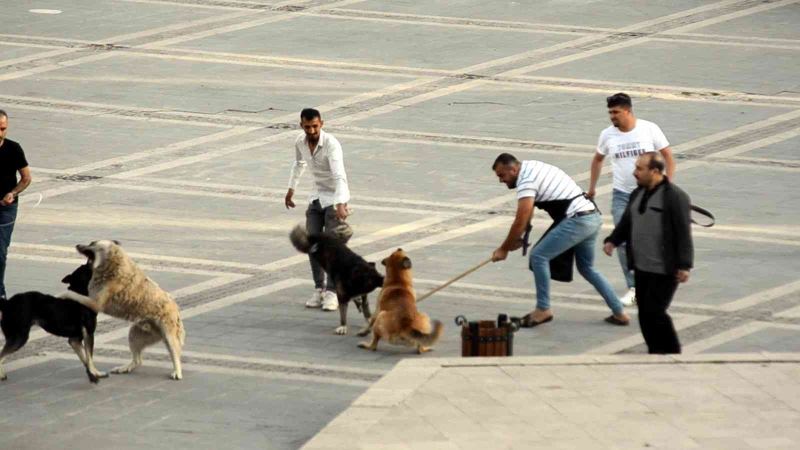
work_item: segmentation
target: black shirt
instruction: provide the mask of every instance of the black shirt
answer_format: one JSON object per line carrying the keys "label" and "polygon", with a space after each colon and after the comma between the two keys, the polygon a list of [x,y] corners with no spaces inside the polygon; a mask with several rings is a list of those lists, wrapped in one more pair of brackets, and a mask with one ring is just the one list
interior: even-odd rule
{"label": "black shirt", "polygon": [[0,146],[0,197],[5,196],[15,188],[18,183],[17,172],[22,169],[28,166],[22,147],[16,142],[6,138]]}

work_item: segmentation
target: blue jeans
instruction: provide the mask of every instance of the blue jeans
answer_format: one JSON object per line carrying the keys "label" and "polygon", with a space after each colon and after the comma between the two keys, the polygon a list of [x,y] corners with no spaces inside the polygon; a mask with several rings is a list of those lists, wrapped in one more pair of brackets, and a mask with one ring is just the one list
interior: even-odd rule
{"label": "blue jeans", "polygon": [[[620,222],[629,202],[630,194],[614,189],[612,195],[612,205],[611,209],[613,220],[615,226]],[[628,268],[626,244],[623,244],[617,248],[617,254],[628,288],[632,288],[635,287],[635,282],[634,271]]]}
{"label": "blue jeans", "polygon": [[8,247],[10,246],[12,233],[17,215],[17,211],[18,207],[16,203],[8,206],[4,206],[0,205],[0,297],[6,297],[6,292],[4,282],[4,277],[6,265]]}
{"label": "blue jeans", "polygon": [[564,219],[541,240],[533,249],[530,256],[530,266],[534,274],[537,301],[536,308],[543,310],[550,309],[550,274],[549,261],[570,248],[574,248],[577,268],[580,274],[598,291],[614,314],[619,314],[623,312],[624,308],[607,279],[593,268],[596,239],[602,224],[600,214],[596,213],[577,217]]}

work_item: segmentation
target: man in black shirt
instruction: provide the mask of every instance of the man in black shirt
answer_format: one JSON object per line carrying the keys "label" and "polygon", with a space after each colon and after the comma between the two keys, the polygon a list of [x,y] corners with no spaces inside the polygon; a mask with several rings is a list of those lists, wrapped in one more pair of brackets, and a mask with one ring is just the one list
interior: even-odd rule
{"label": "man in black shirt", "polygon": [[664,175],[665,163],[664,158],[656,152],[642,154],[636,161],[634,174],[639,187],[631,193],[630,200],[622,217],[610,236],[605,240],[604,251],[610,256],[615,248],[626,242],[628,267],[634,268],[640,327],[649,352],[655,354],[672,354],[681,352],[680,342],[671,319],[667,311],[679,283],[687,283],[693,263],[693,248],[690,212],[691,205],[689,196]]}
{"label": "man in black shirt", "polygon": [[[6,138],[8,123],[8,114],[0,109],[0,301],[6,300],[6,294],[4,281],[7,253],[17,214],[17,197],[31,184],[31,174],[22,147],[16,142]],[[21,176],[18,180],[17,173]]]}

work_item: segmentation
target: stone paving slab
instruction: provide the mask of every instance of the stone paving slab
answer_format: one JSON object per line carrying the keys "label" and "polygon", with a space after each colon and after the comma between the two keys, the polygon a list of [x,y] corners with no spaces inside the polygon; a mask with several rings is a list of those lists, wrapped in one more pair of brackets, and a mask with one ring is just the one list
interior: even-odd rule
{"label": "stone paving slab", "polygon": [[800,442],[800,434],[794,425],[800,417],[797,376],[800,372],[800,358],[795,354],[755,354],[680,356],[478,358],[405,360],[371,387],[302,449],[367,448],[460,449],[499,448],[503,449],[564,448],[777,448],[795,448]]}

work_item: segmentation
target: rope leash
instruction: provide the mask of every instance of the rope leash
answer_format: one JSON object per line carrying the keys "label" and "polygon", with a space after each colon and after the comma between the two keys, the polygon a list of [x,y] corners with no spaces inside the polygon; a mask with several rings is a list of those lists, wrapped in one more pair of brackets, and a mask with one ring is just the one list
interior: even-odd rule
{"label": "rope leash", "polygon": [[[42,202],[44,197],[42,193],[32,193],[24,196],[19,196],[17,205],[20,206],[23,204],[23,200],[25,200],[29,197],[33,197],[38,196],[36,203],[30,208],[35,208],[39,206]],[[11,221],[7,223],[0,224],[0,227],[5,227],[13,225],[18,219]],[[19,218],[19,211],[18,216]]]}
{"label": "rope leash", "polygon": [[433,289],[420,297],[417,298],[416,302],[418,303],[424,300],[439,291],[445,288],[459,280],[478,270],[492,261],[492,259],[490,258],[475,266],[453,278],[449,280],[440,286]]}

